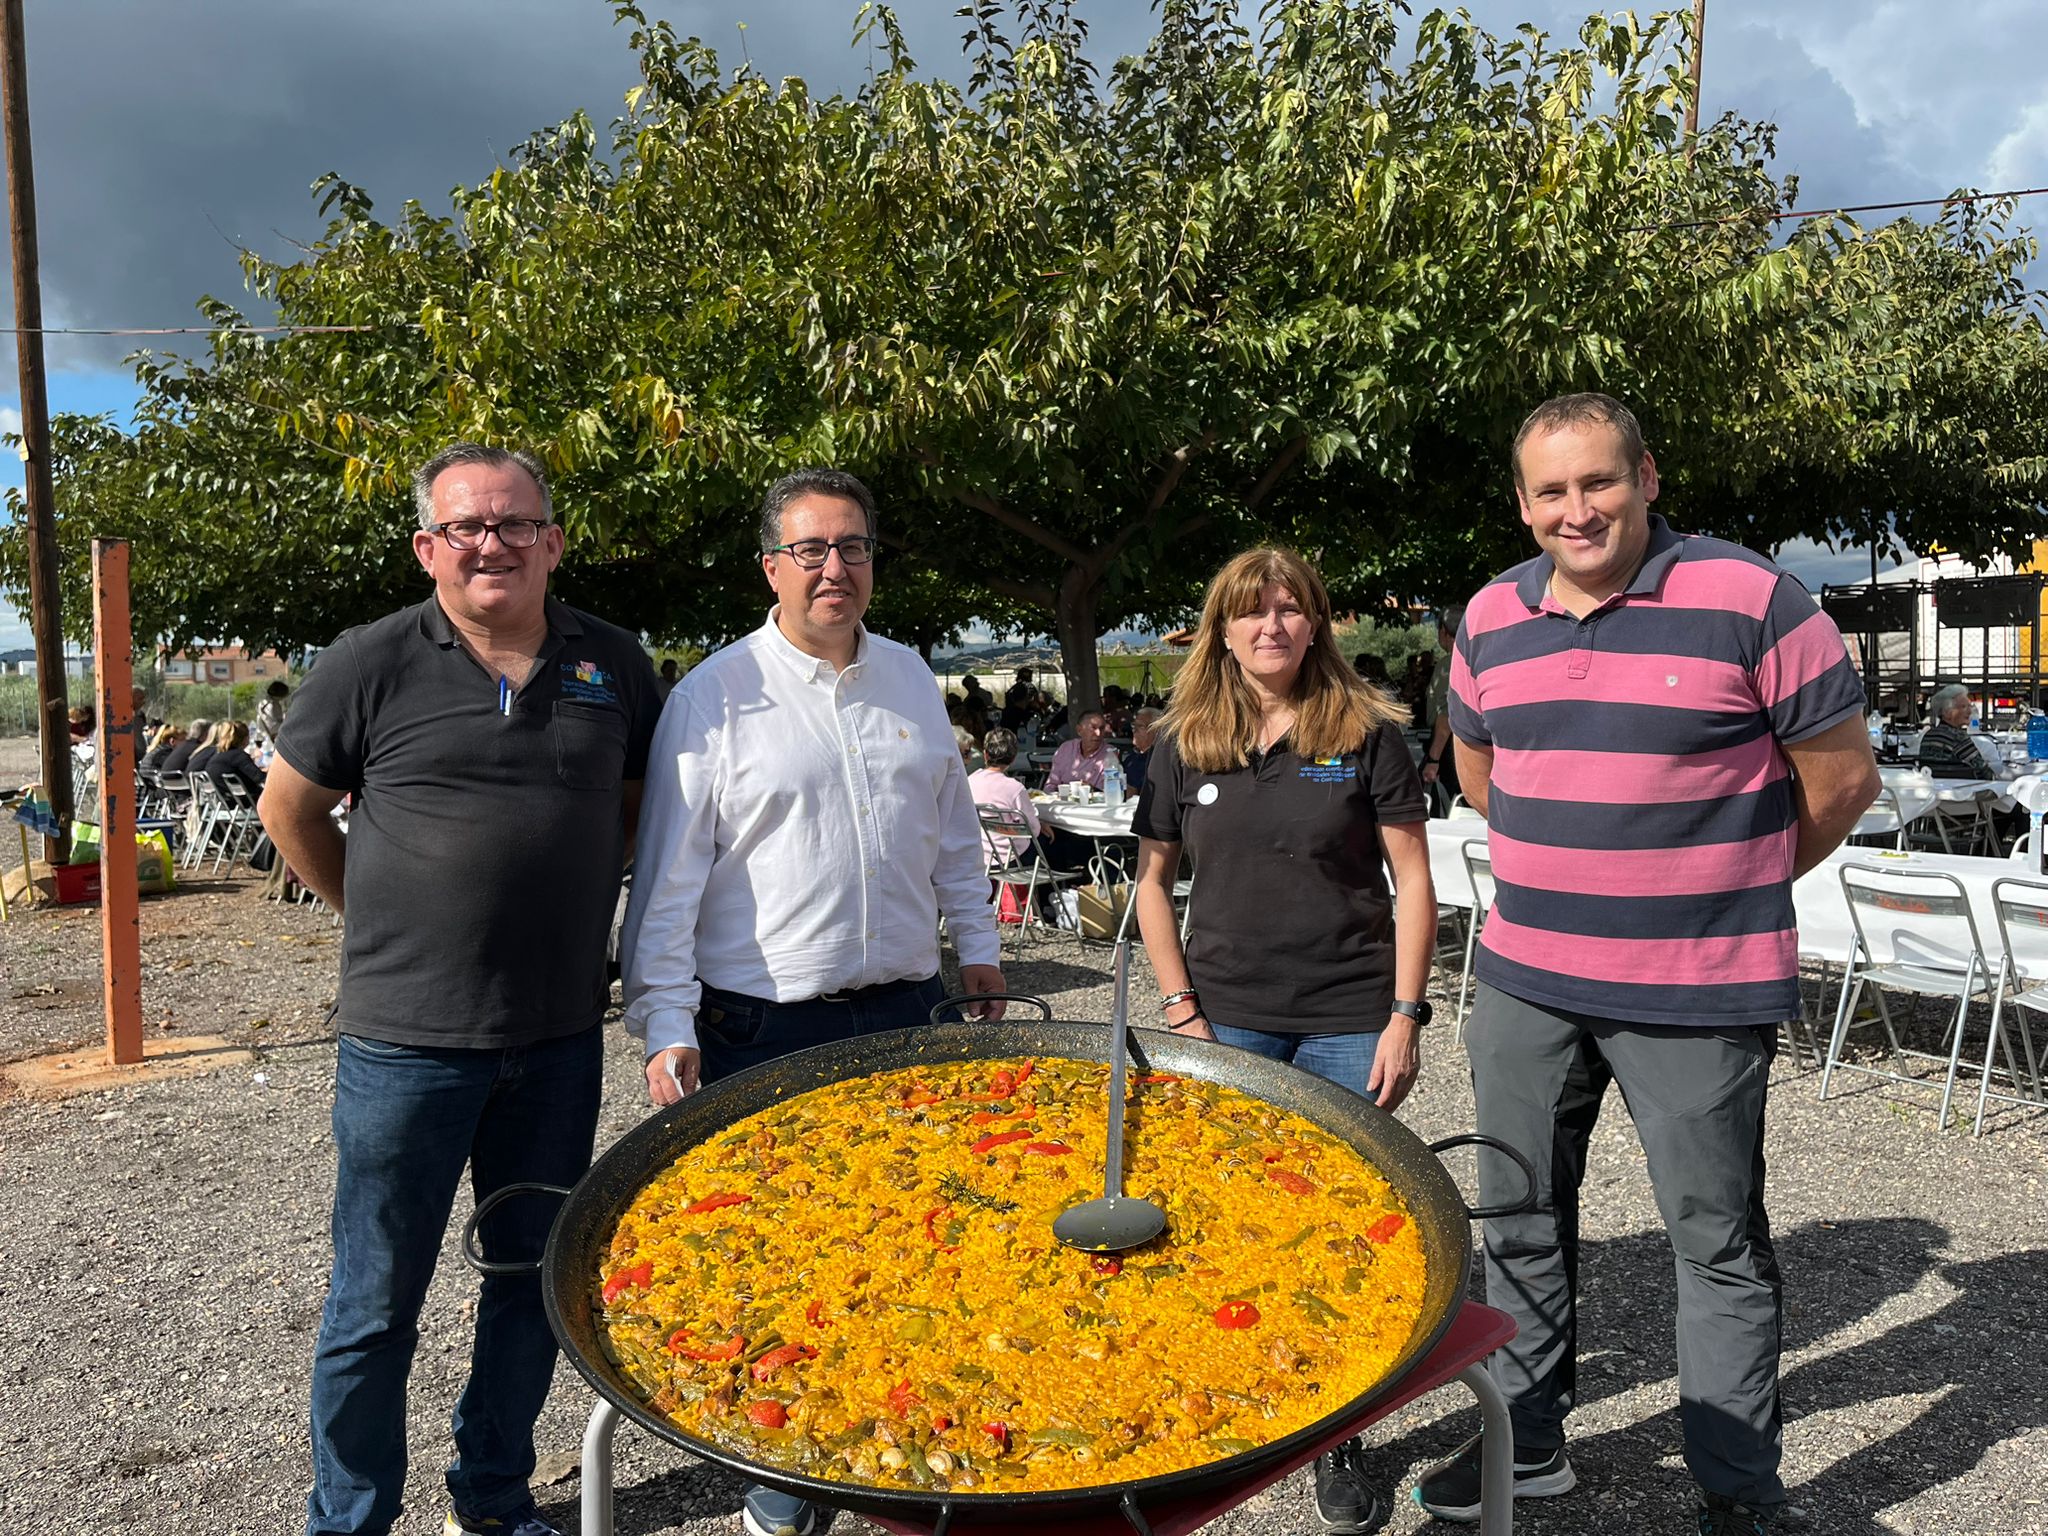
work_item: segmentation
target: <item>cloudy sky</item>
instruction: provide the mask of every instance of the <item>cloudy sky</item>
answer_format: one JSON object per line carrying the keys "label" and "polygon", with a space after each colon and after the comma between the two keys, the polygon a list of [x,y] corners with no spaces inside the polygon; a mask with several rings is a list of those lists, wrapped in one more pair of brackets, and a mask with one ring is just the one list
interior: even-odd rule
{"label": "cloudy sky", "polygon": [[[278,256],[322,227],[306,187],[329,169],[367,188],[385,211],[411,196],[441,207],[451,186],[480,179],[527,132],[581,107],[602,123],[635,79],[631,54],[600,0],[54,0],[28,0],[27,32],[46,324],[104,328],[192,324],[198,295],[240,296],[239,244]],[[2038,66],[2048,31],[2048,0],[1711,0],[1705,59],[1704,115],[1731,111],[1779,124],[1779,171],[1802,177],[1802,203],[1826,205],[1937,196],[1954,189],[2048,186],[2048,78]],[[646,9],[773,74],[801,74],[822,90],[852,88],[868,61],[849,46],[856,0],[644,0]],[[135,393],[120,356],[134,343],[53,336],[48,351],[53,409],[125,411]],[[950,70],[959,62],[952,0],[899,0],[897,8],[925,65]],[[1136,50],[1150,33],[1150,7],[1141,0],[1093,0],[1083,5],[1100,58]],[[1525,21],[1570,34],[1592,0],[1466,0],[1478,21],[1499,32]],[[1854,579],[1867,557],[1803,550],[1786,557],[1809,581]],[[0,373],[0,426],[19,421],[11,350]],[[0,649],[27,643],[19,619],[0,606]],[[2023,205],[2048,229],[2048,196]],[[0,454],[0,484],[20,465]]]}

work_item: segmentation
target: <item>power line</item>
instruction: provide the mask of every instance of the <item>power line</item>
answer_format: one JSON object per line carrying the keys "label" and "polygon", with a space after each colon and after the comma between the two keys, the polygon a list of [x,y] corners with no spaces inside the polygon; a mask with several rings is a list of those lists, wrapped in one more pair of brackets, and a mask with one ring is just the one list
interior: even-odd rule
{"label": "power line", "polygon": [[1945,197],[1759,214],[1752,211],[1737,212],[1701,219],[1628,228],[1624,233],[1643,233],[1708,227],[1760,217],[1771,222],[1876,212],[1885,212],[1932,206],[1946,207],[1956,205],[2048,194],[2048,186],[2031,188],[1955,195]]}
{"label": "power line", "polygon": [[367,333],[395,329],[422,329],[417,322],[389,322],[375,325],[243,325],[204,327],[106,328],[74,327],[0,327],[0,332],[22,334],[108,336],[154,336],[248,334],[252,335],[339,334]]}

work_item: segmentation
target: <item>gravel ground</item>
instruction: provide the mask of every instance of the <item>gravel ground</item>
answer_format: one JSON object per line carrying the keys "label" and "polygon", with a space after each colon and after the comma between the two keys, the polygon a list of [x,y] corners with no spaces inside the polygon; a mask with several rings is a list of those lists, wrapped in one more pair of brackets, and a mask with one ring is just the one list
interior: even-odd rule
{"label": "gravel ground", "polygon": [[[124,1089],[59,1104],[0,1102],[0,1159],[11,1192],[0,1225],[0,1523],[31,1532],[272,1532],[296,1529],[309,1473],[304,1420],[309,1360],[327,1274],[332,1041],[323,1024],[333,992],[337,933],[324,916],[265,903],[245,872],[144,902],[145,1017],[160,1035],[222,1034],[259,1050],[256,1068]],[[1787,1284],[1786,1473],[1795,1498],[1828,1533],[2048,1533],[2039,1467],[2048,1461],[2048,1350],[2041,1347],[2048,1264],[2048,1118],[2007,1110],[1984,1141],[1936,1133],[1933,1093],[1860,1085],[1826,1103],[1787,1052],[1770,1110],[1771,1200]],[[1527,1533],[1691,1531],[1689,1484],[1679,1457],[1670,1263],[1636,1144],[1617,1095],[1594,1141],[1586,1198],[1580,1406],[1569,1424],[1580,1492],[1517,1508]],[[98,1039],[96,915],[19,914],[0,930],[0,1060]],[[449,1248],[424,1315],[408,1423],[415,1459],[403,1532],[438,1530],[447,1417],[464,1375],[476,1284]],[[616,1441],[621,1534],[735,1531],[738,1482],[626,1426]],[[1478,1427],[1469,1393],[1453,1386],[1409,1406],[1377,1430],[1375,1454],[1389,1481],[1402,1483]],[[1062,1018],[1107,1018],[1107,951],[1055,939],[1008,966],[1014,988],[1048,997]],[[576,1526],[576,1454],[591,1398],[565,1366],[540,1426],[542,1507],[567,1529]],[[1404,1119],[1426,1138],[1471,1128],[1472,1106],[1462,1058],[1443,1027]],[[1306,1477],[1299,1475],[1240,1507],[1214,1529],[1247,1536],[1315,1529]],[[646,1110],[634,1053],[614,1027],[601,1146],[631,1127]],[[0,741],[0,783],[31,772],[21,742]],[[1405,1533],[1431,1525],[1404,1497],[1387,1529]]]}

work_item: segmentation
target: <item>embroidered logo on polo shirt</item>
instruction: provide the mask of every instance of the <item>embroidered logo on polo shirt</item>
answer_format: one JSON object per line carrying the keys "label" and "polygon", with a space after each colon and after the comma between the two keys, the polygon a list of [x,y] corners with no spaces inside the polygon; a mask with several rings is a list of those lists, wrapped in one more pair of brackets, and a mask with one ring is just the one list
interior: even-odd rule
{"label": "embroidered logo on polo shirt", "polygon": [[562,688],[564,697],[574,700],[617,704],[619,698],[612,686],[612,678],[593,661],[561,662]]}
{"label": "embroidered logo on polo shirt", "polygon": [[1342,756],[1328,756],[1303,762],[1299,770],[1299,777],[1312,782],[1327,783],[1340,783],[1350,776]]}

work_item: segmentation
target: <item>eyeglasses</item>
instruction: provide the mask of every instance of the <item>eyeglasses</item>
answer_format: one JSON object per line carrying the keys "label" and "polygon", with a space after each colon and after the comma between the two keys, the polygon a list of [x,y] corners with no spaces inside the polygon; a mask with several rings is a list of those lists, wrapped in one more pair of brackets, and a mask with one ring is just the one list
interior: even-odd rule
{"label": "eyeglasses", "polygon": [[430,524],[426,531],[442,535],[452,549],[468,551],[481,548],[489,535],[495,533],[502,547],[513,549],[530,547],[538,541],[541,529],[549,525],[545,520],[513,518],[494,522],[467,520]]}
{"label": "eyeglasses", "polygon": [[876,545],[874,537],[855,536],[836,541],[808,539],[771,547],[767,553],[788,553],[800,569],[812,570],[822,568],[836,549],[843,563],[849,567],[871,563]]}

